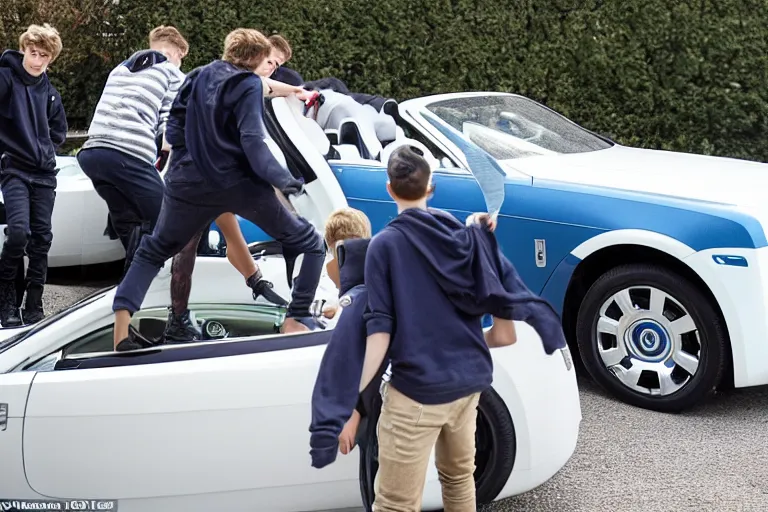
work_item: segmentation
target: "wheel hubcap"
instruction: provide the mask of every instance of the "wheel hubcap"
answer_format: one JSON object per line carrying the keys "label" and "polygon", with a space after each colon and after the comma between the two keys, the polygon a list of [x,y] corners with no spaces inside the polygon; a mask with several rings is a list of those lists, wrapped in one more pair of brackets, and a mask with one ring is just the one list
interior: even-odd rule
{"label": "wheel hubcap", "polygon": [[649,286],[633,286],[619,291],[605,301],[600,308],[595,331],[598,353],[604,365],[624,386],[643,394],[664,396],[674,393],[684,387],[697,372],[702,347],[697,326],[689,313],[678,300],[660,289]]}

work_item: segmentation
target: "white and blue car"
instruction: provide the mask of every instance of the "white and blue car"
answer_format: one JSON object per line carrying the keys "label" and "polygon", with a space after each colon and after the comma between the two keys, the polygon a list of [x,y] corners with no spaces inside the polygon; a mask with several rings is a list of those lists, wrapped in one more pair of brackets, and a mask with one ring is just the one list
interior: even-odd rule
{"label": "white and blue car", "polygon": [[[741,387],[768,384],[768,327],[765,285],[768,281],[768,243],[762,221],[768,219],[764,196],[768,179],[767,164],[739,160],[625,147],[581,127],[541,104],[514,94],[473,92],[421,97],[383,108],[398,124],[396,140],[373,140],[349,118],[339,127],[321,127],[305,115],[299,100],[275,99],[267,107],[267,128],[291,171],[316,187],[321,181],[332,203],[359,208],[370,217],[375,233],[398,213],[386,190],[386,161],[393,148],[406,143],[419,147],[433,164],[436,189],[429,205],[450,211],[462,220],[472,212],[485,211],[489,190],[481,190],[466,157],[466,147],[481,147],[503,171],[504,200],[500,207],[497,237],[529,288],[550,301],[561,313],[565,330],[590,375],[613,395],[636,406],[662,411],[678,411],[692,406],[721,386]],[[269,238],[245,220],[242,225],[249,242]],[[459,134],[459,144],[431,121],[436,118]]]}
{"label": "white and blue car", "polygon": [[[625,147],[585,129],[535,101],[510,93],[471,92],[422,97],[383,107],[397,121],[395,140],[379,140],[364,128],[365,119],[347,118],[337,127],[320,128],[299,100],[279,98],[267,102],[266,123],[273,152],[296,176],[304,179],[314,201],[296,207],[306,216],[321,220],[323,212],[349,205],[367,213],[376,232],[398,213],[385,188],[387,156],[399,145],[410,144],[421,149],[434,167],[435,193],[429,205],[453,212],[460,219],[487,208],[488,195],[502,191],[482,189],[467,160],[466,147],[479,147],[492,157],[504,176],[498,187],[504,190],[496,236],[530,289],[549,300],[561,313],[566,334],[590,375],[613,395],[626,402],[654,410],[677,411],[689,408],[718,388],[768,385],[768,321],[765,314],[768,277],[768,243],[763,223],[768,221],[768,212],[763,197],[768,184],[768,165],[758,162]],[[102,235],[106,214],[103,210],[72,223],[65,191],[60,191],[54,214],[54,257],[66,245],[78,245],[72,252],[93,263],[92,249],[97,238],[112,252],[99,261],[122,259],[121,246]],[[251,223],[241,220],[242,229],[249,243],[269,241],[269,237]],[[64,226],[87,226],[89,235],[70,237]],[[84,204],[83,175],[67,178],[78,183],[77,205]],[[63,167],[77,166],[76,158],[61,157]],[[435,119],[460,136],[448,138]],[[87,204],[103,204],[91,189]]]}

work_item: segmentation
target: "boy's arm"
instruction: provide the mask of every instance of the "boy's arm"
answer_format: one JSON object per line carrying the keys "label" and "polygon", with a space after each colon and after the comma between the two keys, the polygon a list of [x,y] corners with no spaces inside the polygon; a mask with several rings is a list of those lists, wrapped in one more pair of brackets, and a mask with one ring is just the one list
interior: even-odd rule
{"label": "boy's arm", "polygon": [[171,147],[166,148],[167,142],[165,135],[166,132],[168,119],[175,100],[183,83],[180,76],[174,74],[169,79],[168,89],[167,89],[162,101],[159,112],[158,130],[157,134],[163,134],[163,150],[167,150]]}
{"label": "boy's arm", "polygon": [[11,86],[10,69],[6,68],[0,68],[0,104],[4,103],[10,91]]}
{"label": "boy's arm", "polygon": [[263,99],[262,79],[253,73],[245,79],[232,90],[232,96],[239,99],[234,110],[241,143],[243,149],[253,172],[261,178],[279,190],[284,192],[289,186],[293,186],[298,182],[291,174],[278,163],[265,141],[265,135],[263,129],[263,111],[262,107]]}
{"label": "boy's arm", "polygon": [[285,97],[295,93],[301,99],[305,99],[309,91],[306,90],[300,87],[295,86],[269,78],[263,77],[262,80],[264,82],[265,88],[264,97]]}
{"label": "boy's arm", "polygon": [[[68,128],[65,111],[60,95],[57,90],[52,88],[52,99],[49,104],[48,113],[49,132],[51,140],[57,149],[65,142]],[[2,95],[0,90],[0,97]]]}
{"label": "boy's arm", "polygon": [[373,379],[384,361],[390,344],[394,323],[394,314],[389,267],[387,259],[386,248],[381,237],[375,237],[371,242],[366,256],[364,277],[368,294],[368,311],[365,316],[367,336],[365,357],[359,390],[362,392]]}

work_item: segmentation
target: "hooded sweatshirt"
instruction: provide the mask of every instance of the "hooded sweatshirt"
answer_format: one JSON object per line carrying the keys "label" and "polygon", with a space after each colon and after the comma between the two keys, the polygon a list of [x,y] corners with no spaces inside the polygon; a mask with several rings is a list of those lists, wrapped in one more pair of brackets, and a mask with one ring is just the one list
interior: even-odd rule
{"label": "hooded sweatshirt", "polygon": [[485,313],[499,318],[527,322],[537,331],[548,354],[566,345],[558,314],[545,300],[533,294],[523,283],[511,263],[501,252],[492,233],[480,226],[466,227],[450,214],[439,210],[409,209],[397,216],[371,241],[367,256],[365,274],[370,312],[366,314],[367,335],[384,332],[392,335],[389,354],[392,364],[391,385],[410,398],[424,404],[447,403],[485,389],[492,383],[492,359],[483,335],[481,319]]}
{"label": "hooded sweatshirt", "polygon": [[[278,163],[266,142],[267,135],[263,123],[263,90],[262,79],[256,74],[237,67],[223,60],[217,60],[190,73],[192,77],[185,82],[181,95],[182,99],[173,106],[174,116],[183,114],[184,118],[178,125],[183,125],[183,136],[175,127],[168,135],[168,144],[185,146],[189,155],[177,160],[179,164],[194,163],[194,172],[198,172],[210,188],[225,189],[236,185],[244,179],[251,179],[273,194],[272,185],[281,191],[294,180],[293,176]],[[172,167],[176,157],[171,157]]]}
{"label": "hooded sweatshirt", "polygon": [[66,140],[67,122],[60,95],[50,82],[46,73],[34,78],[23,68],[23,53],[13,50],[6,50],[0,57],[0,151],[4,156],[4,165],[8,173],[26,175],[30,174],[53,177],[56,173],[56,149]]}
{"label": "hooded sweatshirt", "polygon": [[98,147],[111,148],[140,159],[153,166],[157,159],[157,139],[165,132],[165,126],[170,108],[184,79],[184,74],[160,52],[152,50],[142,50],[135,53],[129,58],[113,69],[108,78],[89,128],[88,139],[83,146],[84,149]]}
{"label": "hooded sweatshirt", "polygon": [[363,316],[367,303],[367,293],[364,281],[365,254],[370,240],[349,240],[344,243],[345,253],[344,261],[340,263],[340,302],[343,308],[321,362],[312,398],[312,416],[310,428],[310,451],[313,467],[321,468],[334,462],[338,449],[338,438],[344,425],[360,402],[358,390],[362,372],[366,346],[366,331]]}

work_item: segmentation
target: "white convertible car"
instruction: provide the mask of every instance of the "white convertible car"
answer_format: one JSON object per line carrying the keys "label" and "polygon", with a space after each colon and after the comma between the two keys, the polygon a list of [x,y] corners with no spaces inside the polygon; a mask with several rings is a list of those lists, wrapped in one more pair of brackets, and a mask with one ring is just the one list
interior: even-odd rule
{"label": "white convertible car", "polygon": [[[54,235],[48,259],[50,268],[115,262],[125,258],[125,252],[119,240],[110,238],[104,234],[107,223],[108,210],[106,204],[97,194],[90,179],[84,174],[75,157],[69,156],[57,156],[57,164],[59,169],[56,200],[52,216],[52,230]],[[0,236],[0,248],[5,239],[4,232],[6,220],[2,195],[0,192]]]}
{"label": "white convertible car", "polygon": [[[0,329],[0,496],[7,499],[118,499],[120,512],[227,511],[311,511],[361,508],[361,495],[371,493],[371,474],[375,469],[375,442],[362,438],[360,456],[340,456],[335,463],[321,470],[311,468],[309,450],[310,400],[319,365],[334,325],[313,333],[277,335],[285,310],[267,303],[255,303],[241,277],[223,256],[200,256],[196,264],[190,306],[209,339],[203,342],[112,353],[112,289],[101,291],[31,327]],[[518,324],[519,340],[515,345],[494,350],[494,387],[484,393],[478,407],[477,498],[484,504],[534,489],[557,473],[574,453],[582,415],[573,363],[568,348],[546,355],[537,334],[527,324]],[[132,323],[146,337],[163,332],[169,301],[169,264],[165,265]],[[331,210],[346,203],[338,188],[321,185],[333,175],[320,174],[294,206],[320,229]],[[289,296],[283,258],[276,244],[268,242],[251,247],[263,271],[281,295]],[[424,496],[425,510],[441,508],[440,484],[432,463]],[[333,300],[338,292],[325,276],[316,300]]]}

